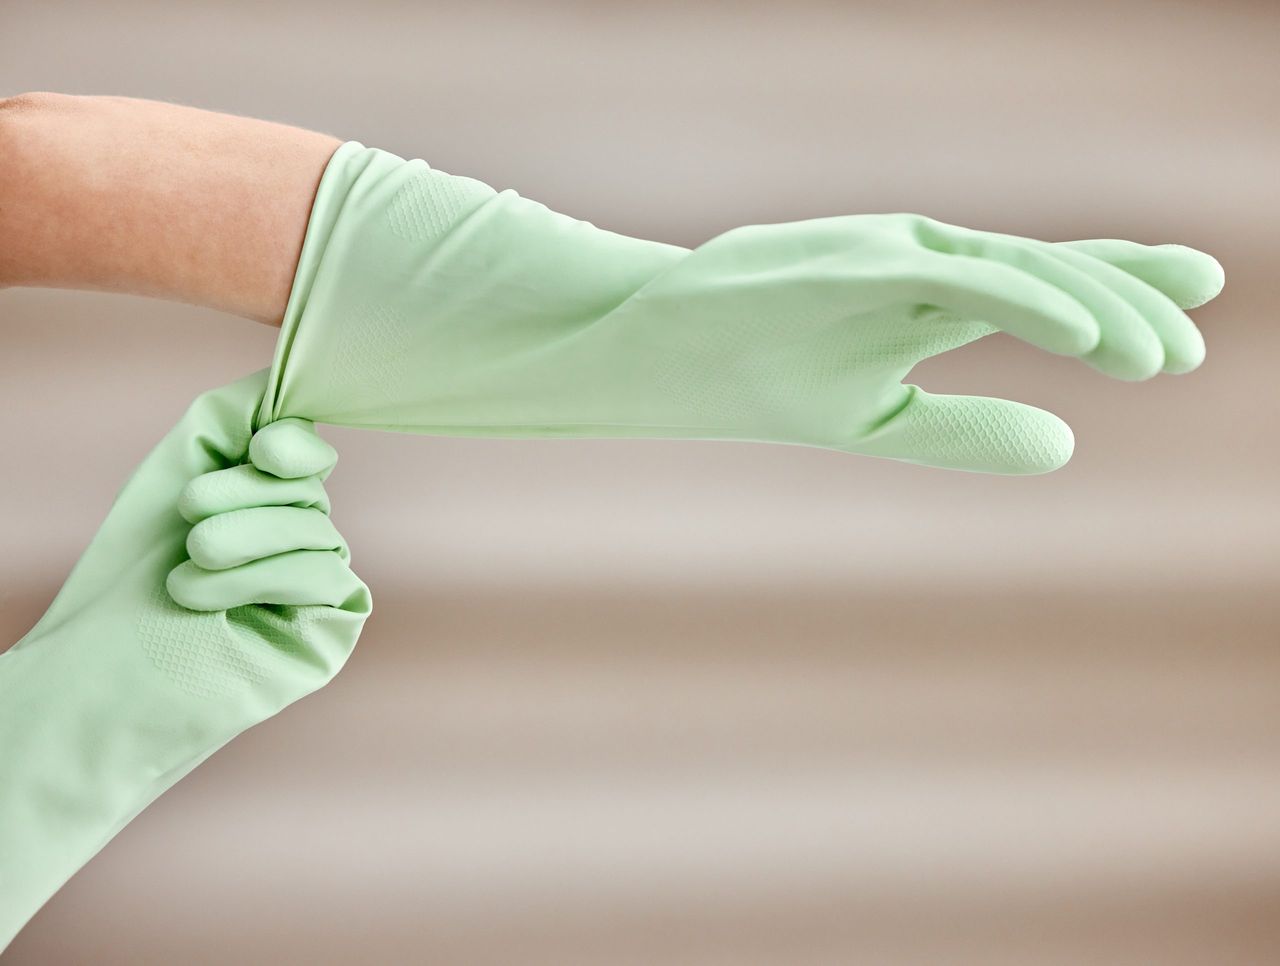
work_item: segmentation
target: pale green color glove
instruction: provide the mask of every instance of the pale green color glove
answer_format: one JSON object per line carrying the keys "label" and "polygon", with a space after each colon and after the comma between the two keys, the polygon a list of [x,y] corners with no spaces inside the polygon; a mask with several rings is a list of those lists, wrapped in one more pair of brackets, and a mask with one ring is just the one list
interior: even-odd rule
{"label": "pale green color glove", "polygon": [[1001,329],[1051,352],[1075,355],[1111,376],[1132,380],[1195,369],[1205,354],[1200,332],[1182,310],[1212,298],[1222,286],[1222,269],[1212,257],[1180,245],[1147,246],[1116,240],[1052,243],[960,228],[910,214],[853,215],[735,228],[692,250],[604,231],[523,197],[349,141],[333,155],[319,187],[283,325],[263,412],[345,425],[424,433],[514,436],[635,436],[734,439],[805,444],[944,467],[1001,473],[1037,473],[1057,468],[1071,456],[1074,438],[1064,422],[1045,411],[1001,398],[932,395],[901,381],[917,362]]}
{"label": "pale green color glove", "polygon": [[330,522],[323,484],[337,456],[305,420],[286,419],[253,432],[253,421],[266,384],[264,371],[198,397],[179,422],[144,460],[119,493],[105,521],[43,618],[0,659],[0,950],[42,904],[143,808],[231,738],[324,684],[342,667],[372,606],[368,590],[349,568],[347,547]]}

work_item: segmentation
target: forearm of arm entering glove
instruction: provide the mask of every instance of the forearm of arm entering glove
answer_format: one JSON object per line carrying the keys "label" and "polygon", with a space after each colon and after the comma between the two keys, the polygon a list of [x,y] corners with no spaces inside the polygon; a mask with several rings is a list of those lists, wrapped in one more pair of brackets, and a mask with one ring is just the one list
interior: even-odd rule
{"label": "forearm of arm entering glove", "polygon": [[333,136],[273,122],[137,98],[33,93],[0,99],[0,285],[89,289],[143,295],[202,305],[276,326],[281,321],[316,185],[327,160],[341,141]]}

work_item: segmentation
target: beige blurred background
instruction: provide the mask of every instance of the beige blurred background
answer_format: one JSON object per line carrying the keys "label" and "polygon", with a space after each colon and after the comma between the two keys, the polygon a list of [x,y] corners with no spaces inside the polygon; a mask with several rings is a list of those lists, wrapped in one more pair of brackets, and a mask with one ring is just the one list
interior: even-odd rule
{"label": "beige blurred background", "polygon": [[[926,364],[915,375],[928,389],[1007,395],[1058,411],[1077,432],[1076,459],[1060,473],[1028,480],[969,476],[791,446],[657,441],[479,441],[326,430],[343,455],[329,490],[377,606],[354,658],[334,684],[235,741],[136,820],[37,916],[3,959],[8,964],[436,963],[451,964],[1260,964],[1280,961],[1280,519],[1276,513],[1280,271],[1280,6],[1269,2],[704,3],[116,2],[0,0],[0,94],[42,89],[151,97],[315,127],[485,180],[617,231],[693,246],[734,224],[875,211],[915,210],[956,224],[1054,239],[1106,236],[1201,246],[1226,265],[1226,293],[1195,315],[1208,337],[1208,363],[1193,375],[1128,385],[998,336]],[[16,641],[44,610],[132,468],[198,392],[268,364],[274,331],[191,307],[86,292],[0,292],[0,432],[7,443],[0,503],[0,642]]]}

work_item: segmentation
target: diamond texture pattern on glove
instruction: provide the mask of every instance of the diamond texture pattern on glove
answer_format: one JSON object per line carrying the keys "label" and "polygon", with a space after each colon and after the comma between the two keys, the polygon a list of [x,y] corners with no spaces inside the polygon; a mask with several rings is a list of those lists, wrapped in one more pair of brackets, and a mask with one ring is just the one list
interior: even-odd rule
{"label": "diamond texture pattern on glove", "polygon": [[271,651],[249,637],[237,634],[226,612],[194,612],[177,605],[161,584],[138,610],[138,637],[142,648],[153,663],[187,693],[200,697],[217,697],[228,696],[264,680],[273,669],[269,663]]}
{"label": "diamond texture pattern on glove", "polygon": [[995,400],[975,397],[967,405],[924,406],[904,438],[910,450],[923,450],[927,445],[939,460],[957,464],[971,461],[992,466],[1059,466],[1071,456],[1070,440],[1065,439],[1050,426],[1045,426],[1041,432],[1030,431],[1025,422]]}
{"label": "diamond texture pattern on glove", "polygon": [[396,398],[412,375],[412,370],[404,364],[411,345],[410,333],[403,313],[397,308],[385,304],[371,303],[355,306],[334,348],[333,363],[329,368],[329,391],[342,398],[359,398],[370,408]]}
{"label": "diamond texture pattern on glove", "polygon": [[433,241],[445,234],[463,215],[476,208],[493,192],[489,187],[473,179],[451,176],[435,170],[425,170],[408,178],[387,207],[387,217],[392,232],[402,238],[420,241]]}

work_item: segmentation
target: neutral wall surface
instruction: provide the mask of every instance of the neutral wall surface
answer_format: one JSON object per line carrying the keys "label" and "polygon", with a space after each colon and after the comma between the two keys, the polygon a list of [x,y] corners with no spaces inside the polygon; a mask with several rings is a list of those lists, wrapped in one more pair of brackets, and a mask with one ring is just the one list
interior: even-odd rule
{"label": "neutral wall surface", "polygon": [[[704,3],[116,2],[0,0],[0,95],[40,89],[152,97],[315,127],[508,188],[606,228],[692,246],[733,225],[869,211],[917,211],[954,223],[1051,239],[1104,236],[1201,246],[1227,267],[1225,294],[1197,313],[1209,359],[1196,374],[1128,385],[998,336],[927,363],[912,376],[929,389],[1010,396],[1057,411],[1076,429],[1077,456],[1062,472],[1023,480],[956,474],[810,449],[733,443],[437,439],[326,429],[342,460],[329,485],[337,521],[377,602],[355,657],[332,685],[236,740],[142,814],[34,918],[4,964],[691,963],[1257,964],[1280,961],[1280,515],[1276,510],[1280,268],[1280,6],[1267,2]],[[96,294],[29,290],[0,292],[0,647],[20,637],[46,607],[130,471],[196,393],[268,364],[275,331],[187,306]]]}

